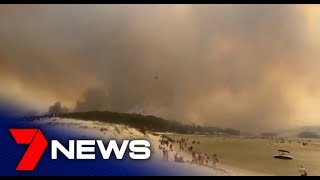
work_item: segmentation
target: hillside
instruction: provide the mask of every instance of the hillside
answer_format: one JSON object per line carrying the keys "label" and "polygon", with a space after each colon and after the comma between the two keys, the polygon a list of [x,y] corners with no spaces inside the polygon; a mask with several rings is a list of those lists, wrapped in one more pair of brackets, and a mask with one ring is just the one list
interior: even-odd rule
{"label": "hillside", "polygon": [[[109,123],[114,123],[126,125],[136,128],[143,132],[145,131],[164,132],[170,132],[190,134],[198,133],[201,134],[217,134],[236,135],[240,135],[240,131],[238,130],[226,128],[226,129],[215,127],[207,127],[192,125],[183,124],[176,121],[167,120],[162,118],[150,115],[146,116],[138,114],[120,113],[116,112],[104,111],[91,111],[89,112],[76,112],[57,115],[55,117],[66,118],[70,118],[84,120],[94,120]],[[45,115],[43,116],[32,117],[32,119],[36,119],[44,117],[51,117],[54,115]]]}
{"label": "hillside", "polygon": [[320,138],[320,127],[318,126],[304,126],[306,127],[302,127],[293,129],[285,130],[279,133],[278,136],[281,137],[286,137],[303,138]]}

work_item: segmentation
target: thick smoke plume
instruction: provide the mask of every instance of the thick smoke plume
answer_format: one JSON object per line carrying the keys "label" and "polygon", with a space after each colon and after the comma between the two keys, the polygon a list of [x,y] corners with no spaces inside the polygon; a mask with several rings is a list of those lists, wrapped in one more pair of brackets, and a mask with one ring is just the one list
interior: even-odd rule
{"label": "thick smoke plume", "polygon": [[50,105],[48,113],[51,114],[62,114],[70,112],[68,111],[70,110],[66,107],[63,107],[60,102],[55,102],[57,103],[53,103],[55,104],[51,106]]}
{"label": "thick smoke plume", "polygon": [[108,110],[108,101],[107,103],[108,98],[103,89],[89,89],[84,95],[83,100],[78,100],[74,109],[75,112],[79,112],[98,111],[103,111]]}
{"label": "thick smoke plume", "polygon": [[297,7],[292,5],[104,5],[52,5],[48,6],[32,6],[32,12],[26,8],[13,13],[0,13],[0,66],[5,70],[0,72],[1,76],[9,78],[20,84],[23,88],[43,93],[42,98],[54,97],[76,111],[105,110],[124,112],[137,112],[161,116],[165,118],[178,120],[183,122],[255,130],[262,130],[289,125],[295,114],[291,90],[300,85],[306,77],[314,77],[317,71],[309,71],[313,66],[308,66],[303,60],[307,43],[304,37],[305,32],[303,17]]}

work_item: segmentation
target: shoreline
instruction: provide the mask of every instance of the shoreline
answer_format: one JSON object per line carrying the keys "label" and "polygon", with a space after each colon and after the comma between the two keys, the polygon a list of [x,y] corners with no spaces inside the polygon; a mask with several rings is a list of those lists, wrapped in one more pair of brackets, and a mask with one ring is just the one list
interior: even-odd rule
{"label": "shoreline", "polygon": [[[162,150],[159,149],[160,141],[160,136],[153,135],[153,132],[147,132],[146,136],[142,133],[136,129],[126,125],[106,123],[97,121],[91,121],[74,119],[64,118],[45,118],[43,119],[38,119],[31,122],[33,123],[40,124],[44,124],[50,126],[50,128],[55,128],[60,131],[72,131],[80,134],[84,137],[98,137],[104,139],[108,138],[109,139],[115,139],[119,140],[126,139],[145,139],[149,140],[152,145],[151,150],[154,153],[153,158],[156,161],[160,163],[169,163],[172,168],[182,168],[200,175],[209,176],[265,176],[266,174],[250,171],[228,165],[219,163],[216,168],[204,165],[194,164],[187,163],[187,161],[191,162],[192,157],[191,153],[187,151],[181,152],[177,150],[177,143],[173,144],[173,151],[170,151],[169,156],[169,162],[162,161]],[[183,163],[174,162],[174,153],[178,153],[183,156],[186,163]],[[209,163],[210,166],[210,160]]]}
{"label": "shoreline", "polygon": [[[228,174],[228,176],[272,176],[274,175],[266,174],[249,170],[243,169],[233,166],[225,164],[218,163],[216,168],[213,168],[212,164],[212,160],[210,164],[210,160],[208,164],[209,165],[201,165],[196,163],[190,164],[190,163],[192,159],[192,154],[188,151],[186,150],[181,152],[181,151],[177,150],[179,149],[174,145],[178,145],[176,144],[177,143],[173,144],[173,151],[171,151],[171,152],[173,156],[176,152],[177,153],[182,156],[186,162],[183,164],[187,164],[192,166],[196,166],[200,168],[223,172],[224,174]],[[172,162],[177,163],[177,162],[172,161]]]}

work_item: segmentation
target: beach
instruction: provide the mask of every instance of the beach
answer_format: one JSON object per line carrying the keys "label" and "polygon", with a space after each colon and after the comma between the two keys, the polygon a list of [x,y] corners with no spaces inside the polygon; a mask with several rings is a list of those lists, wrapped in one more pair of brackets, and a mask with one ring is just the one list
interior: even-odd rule
{"label": "beach", "polygon": [[170,152],[169,162],[164,162],[162,159],[162,151],[158,148],[160,143],[160,136],[154,135],[154,132],[147,132],[145,135],[136,129],[131,127],[119,124],[113,124],[96,121],[88,121],[75,119],[63,118],[41,118],[28,123],[40,125],[45,125],[41,127],[43,127],[58,131],[61,133],[74,133],[78,134],[83,138],[94,138],[101,139],[106,141],[112,139],[118,140],[131,139],[146,139],[150,142],[151,146],[151,160],[155,163],[164,165],[168,168],[173,169],[177,169],[177,171],[184,171],[195,175],[214,176],[227,176],[231,175],[226,171],[221,169],[214,169],[201,166],[195,164],[191,165],[187,163],[175,163],[173,160],[174,152]]}
{"label": "beach", "polygon": [[[298,171],[299,165],[304,165],[308,170],[310,175],[320,175],[320,165],[318,160],[320,157],[320,147],[317,143],[312,143],[308,146],[304,147],[296,142],[288,143],[277,143],[273,140],[259,139],[246,139],[235,137],[209,137],[197,135],[169,134],[168,136],[176,140],[188,138],[187,147],[192,145],[195,152],[205,152],[210,158],[208,166],[196,164],[189,164],[192,160],[192,153],[186,148],[182,151],[180,151],[178,142],[172,143],[173,147],[173,151],[169,151],[168,162],[162,160],[163,152],[159,148],[161,136],[153,132],[146,132],[146,135],[134,128],[125,125],[117,124],[113,124],[96,121],[62,118],[43,118],[32,121],[32,123],[41,124],[48,128],[55,129],[60,132],[73,132],[81,135],[82,138],[97,138],[105,140],[112,139],[120,140],[127,139],[146,139],[151,143],[152,159],[157,163],[164,164],[169,168],[187,169],[185,171],[191,171],[201,175],[220,176],[261,176],[284,175],[299,175]],[[271,157],[276,153],[277,149],[289,149],[295,158],[291,161],[277,160]],[[174,155],[177,153],[183,157],[186,163],[180,163],[174,162]],[[212,155],[217,153],[219,162],[214,169],[212,166]],[[199,141],[201,144],[191,144],[191,140]]]}
{"label": "beach", "polygon": [[[315,139],[310,141],[307,146],[303,146],[302,142],[307,140],[299,139],[301,140],[295,140],[294,138],[286,139],[282,142],[272,138],[267,139],[261,138],[251,138],[220,136],[184,135],[186,134],[173,134],[168,136],[178,141],[180,138],[189,139],[189,142],[195,140],[201,143],[193,145],[193,150],[196,152],[204,152],[211,158],[213,154],[217,154],[220,162],[218,165],[219,168],[226,170],[232,175],[269,175],[292,176],[299,176],[299,167],[304,166],[307,170],[309,175],[320,175],[320,164],[319,160],[320,156],[320,147],[319,140]],[[293,156],[293,160],[282,160],[273,158],[274,155],[278,154],[281,149],[289,151],[291,156]],[[192,154],[188,150],[184,150],[188,154]],[[187,143],[187,148],[193,144]]]}

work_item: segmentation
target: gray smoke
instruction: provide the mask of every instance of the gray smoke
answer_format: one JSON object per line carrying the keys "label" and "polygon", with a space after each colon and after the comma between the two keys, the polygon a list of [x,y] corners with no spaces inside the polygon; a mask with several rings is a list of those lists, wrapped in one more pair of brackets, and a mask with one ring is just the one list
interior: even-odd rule
{"label": "gray smoke", "polygon": [[68,111],[70,110],[66,107],[63,107],[60,102],[57,102],[55,103],[49,107],[48,113],[51,114],[62,114],[70,112]]}
{"label": "gray smoke", "polygon": [[38,87],[63,101],[73,101],[75,111],[104,110],[127,112],[138,111],[184,122],[194,122],[198,124],[216,125],[246,129],[260,130],[288,124],[292,114],[292,107],[286,95],[286,88],[306,71],[301,62],[301,51],[305,44],[302,38],[302,18],[294,6],[288,5],[98,5],[51,5],[34,8],[32,12],[20,11],[14,14],[0,14],[0,38],[1,44],[0,53],[6,68],[10,70],[11,77],[17,80],[27,88]]}
{"label": "gray smoke", "polygon": [[85,93],[83,98],[82,100],[78,100],[74,109],[75,112],[79,112],[96,111],[103,111],[108,110],[108,98],[106,94],[103,89],[99,89],[98,88],[94,89],[90,89]]}

